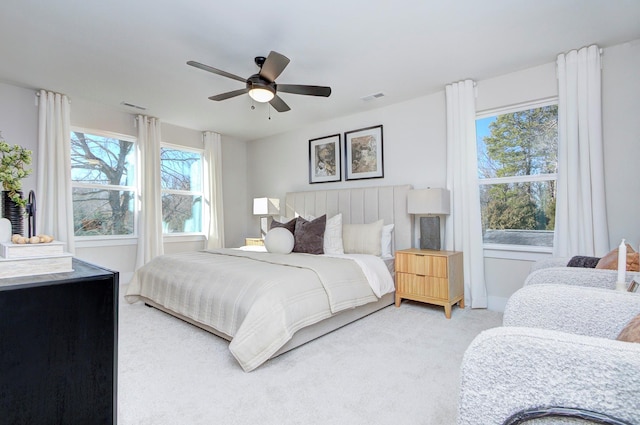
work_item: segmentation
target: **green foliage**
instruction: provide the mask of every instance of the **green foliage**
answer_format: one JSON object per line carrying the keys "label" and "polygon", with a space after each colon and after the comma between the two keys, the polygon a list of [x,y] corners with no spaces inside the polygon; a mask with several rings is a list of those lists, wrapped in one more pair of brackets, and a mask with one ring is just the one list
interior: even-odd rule
{"label": "green foliage", "polygon": [[491,200],[486,207],[487,222],[488,227],[492,229],[536,229],[536,206],[527,193],[526,184],[513,184],[511,185],[495,185],[489,189],[489,195]]}
{"label": "green foliage", "polygon": [[[557,173],[557,106],[548,106],[524,111],[500,115],[489,125],[490,135],[484,138],[484,150],[479,151],[485,155],[479,162],[480,174],[486,178],[524,176]],[[482,200],[484,209],[483,227],[493,229],[550,230],[554,229],[555,203],[555,181],[495,184],[487,185],[484,191]]]}
{"label": "green foliage", "polygon": [[9,192],[9,196],[14,202],[24,208],[27,201],[20,196],[19,192],[22,188],[22,179],[31,174],[32,170],[26,167],[31,164],[31,158],[32,152],[17,145],[11,146],[0,137],[0,181],[2,181],[2,186],[4,190]]}
{"label": "green foliage", "polygon": [[491,134],[484,139],[489,160],[495,172],[494,177],[499,177],[555,173],[557,166],[557,105],[500,115],[489,127]]}

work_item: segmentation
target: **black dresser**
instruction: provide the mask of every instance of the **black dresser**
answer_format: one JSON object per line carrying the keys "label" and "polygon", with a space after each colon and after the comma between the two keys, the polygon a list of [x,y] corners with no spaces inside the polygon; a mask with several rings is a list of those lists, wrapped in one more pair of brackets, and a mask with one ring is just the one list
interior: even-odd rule
{"label": "black dresser", "polygon": [[118,301],[118,273],[73,258],[73,272],[0,279],[0,424],[71,424],[109,425],[116,424]]}

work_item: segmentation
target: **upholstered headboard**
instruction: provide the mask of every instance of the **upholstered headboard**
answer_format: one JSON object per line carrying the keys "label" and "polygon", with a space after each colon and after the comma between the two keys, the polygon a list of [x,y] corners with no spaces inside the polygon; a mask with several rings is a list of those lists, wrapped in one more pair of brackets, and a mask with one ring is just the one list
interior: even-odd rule
{"label": "upholstered headboard", "polygon": [[398,186],[388,186],[296,192],[290,192],[286,194],[285,205],[285,213],[286,217],[300,216],[304,217],[313,216],[317,217],[326,214],[328,218],[336,214],[342,213],[344,224],[367,224],[383,218],[385,224],[394,224],[393,250],[411,248],[413,236],[413,221],[407,210],[407,192],[411,189],[411,185],[400,185]]}

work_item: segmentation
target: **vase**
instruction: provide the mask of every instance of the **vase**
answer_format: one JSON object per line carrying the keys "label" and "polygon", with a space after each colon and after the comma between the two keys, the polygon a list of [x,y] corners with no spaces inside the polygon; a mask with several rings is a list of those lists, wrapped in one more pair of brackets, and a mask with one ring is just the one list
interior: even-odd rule
{"label": "vase", "polygon": [[[17,234],[24,235],[24,208],[14,202],[9,196],[10,191],[3,191],[2,204],[2,216],[8,219],[11,223],[12,230],[12,234]],[[18,192],[18,194],[22,197],[22,191]]]}

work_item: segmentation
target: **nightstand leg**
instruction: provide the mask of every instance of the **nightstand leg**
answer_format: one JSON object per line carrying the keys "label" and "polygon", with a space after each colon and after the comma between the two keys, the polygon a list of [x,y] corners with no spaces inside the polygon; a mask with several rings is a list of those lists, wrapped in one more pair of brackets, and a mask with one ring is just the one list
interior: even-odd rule
{"label": "nightstand leg", "polygon": [[445,311],[445,315],[447,319],[450,319],[451,317],[451,305],[445,305],[444,307]]}
{"label": "nightstand leg", "polygon": [[395,305],[396,307],[400,307],[401,301],[402,298],[396,294],[395,297]]}
{"label": "nightstand leg", "polygon": [[462,298],[458,303],[459,307],[462,309],[466,308],[465,307],[464,302],[464,298]]}

